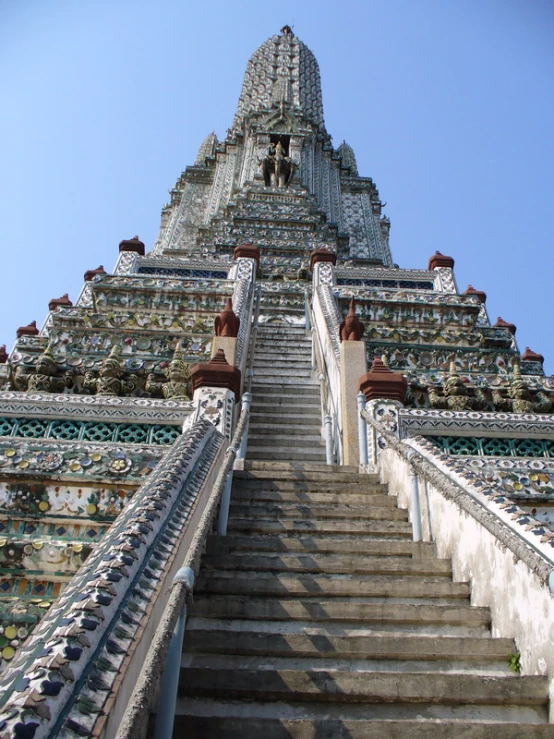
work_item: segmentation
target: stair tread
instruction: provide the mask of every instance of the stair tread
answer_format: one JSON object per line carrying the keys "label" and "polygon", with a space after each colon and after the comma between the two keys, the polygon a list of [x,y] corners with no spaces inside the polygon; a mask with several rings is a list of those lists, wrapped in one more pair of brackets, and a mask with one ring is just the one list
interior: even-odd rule
{"label": "stair tread", "polygon": [[375,557],[353,554],[322,554],[318,553],[300,554],[237,552],[230,555],[205,555],[204,566],[211,570],[234,569],[277,572],[313,572],[359,574],[363,573],[416,574],[439,574],[447,576],[451,574],[451,565],[449,560],[427,559],[413,559],[409,557]]}
{"label": "stair tread", "polygon": [[339,693],[341,701],[366,702],[394,701],[403,702],[434,703],[442,701],[455,704],[472,702],[476,704],[507,703],[522,705],[544,705],[548,694],[548,678],[540,676],[488,676],[465,674],[426,674],[407,672],[399,672],[320,670],[270,669],[228,668],[220,667],[214,670],[208,667],[191,665],[181,672],[181,690],[191,694],[211,695],[223,692],[225,698],[256,697],[267,700],[294,697],[295,701],[310,699],[317,701],[335,700]]}
{"label": "stair tread", "polygon": [[453,604],[404,603],[400,609],[396,603],[372,602],[366,599],[353,597],[347,598],[318,599],[286,598],[219,595],[202,596],[196,598],[190,615],[247,619],[298,620],[356,622],[366,623],[384,621],[399,623],[409,623],[423,619],[425,623],[454,623],[489,624],[491,614],[487,608],[471,606],[469,603]]}
{"label": "stair tread", "polygon": [[330,714],[330,705],[296,704],[296,716],[293,711],[286,712],[290,705],[277,701],[268,706],[264,704],[248,704],[245,714],[237,713],[235,706],[241,704],[190,698],[178,703],[176,725],[177,736],[206,739],[218,739],[223,736],[227,739],[239,739],[262,736],[266,739],[369,739],[449,739],[462,736],[466,739],[552,739],[552,727],[539,722],[532,715],[521,721],[489,720],[485,722],[478,718],[473,719],[429,718],[421,716],[421,707],[414,708],[411,716],[399,718],[395,716],[387,718],[367,716],[367,704],[362,705],[364,716],[356,716],[355,706],[348,704],[337,704],[337,710]]}

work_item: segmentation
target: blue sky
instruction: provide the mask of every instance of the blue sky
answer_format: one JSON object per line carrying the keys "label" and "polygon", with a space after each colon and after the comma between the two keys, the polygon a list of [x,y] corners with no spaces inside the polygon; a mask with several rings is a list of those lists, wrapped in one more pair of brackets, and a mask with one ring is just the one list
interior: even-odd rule
{"label": "blue sky", "polygon": [[116,259],[118,242],[137,233],[151,248],[159,225],[159,213],[179,172],[193,162],[202,139],[213,129],[222,137],[232,120],[246,63],[256,47],[287,22],[316,55],[321,68],[326,124],[336,146],[345,138],[356,152],[360,174],[374,178],[391,221],[391,245],[395,261],[405,268],[424,268],[436,249],[456,258],[456,277],[461,291],[470,283],[487,293],[491,321],[498,316],[516,324],[518,344],[544,354],[546,374],[554,372],[553,308],[554,186],[554,4],[549,0],[403,0],[323,2],[208,2],[117,0],[0,0],[0,28],[2,176],[0,180],[0,239],[3,265],[0,298],[0,342],[12,347],[17,326],[46,318],[48,301],[67,292],[74,301],[81,287],[83,271],[102,264],[110,271]]}

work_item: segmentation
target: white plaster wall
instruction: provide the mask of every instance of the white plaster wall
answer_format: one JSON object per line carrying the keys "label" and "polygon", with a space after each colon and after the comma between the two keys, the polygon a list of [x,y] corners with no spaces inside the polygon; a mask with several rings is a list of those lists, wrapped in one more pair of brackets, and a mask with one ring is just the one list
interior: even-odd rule
{"label": "white plaster wall", "polygon": [[[532,571],[473,517],[459,509],[431,485],[427,485],[429,506],[427,511],[425,485],[420,483],[420,496],[423,524],[423,539],[430,540],[430,522],[439,557],[452,559],[454,581],[469,581],[471,585],[471,601],[473,605],[490,607],[494,636],[514,638],[520,654],[523,674],[537,674],[554,676],[554,599],[547,585],[543,585]],[[398,494],[399,507],[410,509],[410,476],[408,463],[398,457],[394,451],[387,449],[379,454],[379,469],[382,481],[389,483],[391,493]]]}

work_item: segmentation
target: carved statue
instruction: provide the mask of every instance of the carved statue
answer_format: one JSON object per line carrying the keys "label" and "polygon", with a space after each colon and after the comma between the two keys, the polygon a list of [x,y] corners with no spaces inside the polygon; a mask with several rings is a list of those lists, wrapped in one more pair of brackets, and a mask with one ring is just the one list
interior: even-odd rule
{"label": "carved statue", "polygon": [[286,155],[285,149],[279,140],[276,144],[271,144],[268,153],[261,163],[262,165],[263,175],[266,186],[282,188],[286,187],[290,182],[294,173],[295,165],[292,159]]}
{"label": "carved statue", "polygon": [[512,379],[508,388],[481,388],[465,383],[456,372],[454,362],[450,364],[449,375],[444,379],[442,387],[429,386],[425,383],[421,384],[417,381],[412,381],[412,389],[416,391],[421,390],[427,394],[429,404],[432,408],[441,409],[447,408],[454,411],[483,410],[519,413],[548,413],[554,411],[554,393],[544,390],[530,388],[521,374],[519,359],[515,358],[513,362],[514,366]]}
{"label": "carved statue", "polygon": [[162,397],[168,399],[185,401],[190,400],[190,367],[184,360],[184,354],[181,347],[177,345],[172,359],[164,373],[167,379],[163,381],[157,380],[154,373],[149,374],[145,386],[145,390],[155,396]]}
{"label": "carved statue", "polygon": [[443,391],[446,401],[447,406],[450,410],[457,411],[464,411],[473,409],[474,403],[473,398],[469,395],[467,387],[461,377],[457,374],[454,361],[450,363],[449,375],[445,379],[443,385]]}
{"label": "carved statue", "polygon": [[344,341],[361,341],[365,328],[363,324],[356,315],[355,310],[355,302],[354,298],[351,298],[349,310],[348,314],[340,325],[339,334],[341,342]]}
{"label": "carved statue", "polygon": [[519,359],[513,361],[513,377],[508,391],[508,395],[511,400],[511,410],[515,413],[548,413],[553,405],[553,399],[549,399],[545,393],[541,391],[532,393],[521,374]]}
{"label": "carved statue", "polygon": [[49,345],[39,357],[35,367],[30,373],[26,367],[21,365],[17,367],[12,377],[12,384],[14,389],[22,391],[35,392],[60,393],[71,386],[73,376],[71,372],[61,370],[58,365]]}
{"label": "carved statue", "polygon": [[137,387],[137,376],[133,374],[128,375],[124,379],[125,372],[121,358],[121,348],[117,345],[113,345],[109,355],[102,362],[99,371],[94,371],[90,370],[86,372],[83,382],[83,388],[94,391],[97,395],[112,396],[119,396],[134,391]]}
{"label": "carved statue", "polygon": [[240,326],[240,320],[233,311],[232,303],[232,299],[228,296],[224,309],[215,319],[215,332],[217,337],[230,337],[237,338]]}

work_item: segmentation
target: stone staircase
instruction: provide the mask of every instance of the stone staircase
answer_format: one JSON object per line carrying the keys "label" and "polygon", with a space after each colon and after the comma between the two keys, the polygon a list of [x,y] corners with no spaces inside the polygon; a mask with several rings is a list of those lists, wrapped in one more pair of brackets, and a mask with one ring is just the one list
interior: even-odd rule
{"label": "stone staircase", "polygon": [[325,448],[321,435],[320,391],[311,366],[311,338],[304,328],[282,323],[259,325],[253,361],[254,376],[251,389],[253,396],[247,454],[248,459],[318,462],[325,463]]}
{"label": "stone staircase", "polygon": [[414,543],[406,511],[396,508],[396,498],[372,475],[359,475],[356,468],[326,466],[321,431],[319,389],[311,371],[311,344],[304,327],[274,322],[266,308],[266,323],[259,326],[254,359],[253,402],[245,471],[235,471],[227,537],[210,536],[186,629],[174,737],[239,739],[263,737],[267,739],[447,739],[512,739],[524,737],[554,737],[554,727],[548,723],[548,683],[543,676],[518,677],[509,671],[508,659],[517,650],[513,640],[492,638],[489,610],[470,606],[469,583],[453,583],[450,561],[438,559],[431,543]]}
{"label": "stone staircase", "polygon": [[[396,508],[396,499],[373,476],[358,476],[356,469],[305,462],[251,460],[235,475],[227,537],[210,537],[186,631],[174,736],[282,739],[335,738],[486,739],[554,736],[554,726],[547,724],[548,692],[546,677],[518,677],[509,671],[508,658],[517,649],[511,639],[491,638],[489,610],[470,606],[468,583],[453,583],[450,562],[436,558],[433,544],[413,542],[406,511]],[[302,428],[302,413],[297,406],[292,414]],[[307,404],[307,416],[315,416],[315,405]],[[275,430],[286,422],[274,421]]]}

